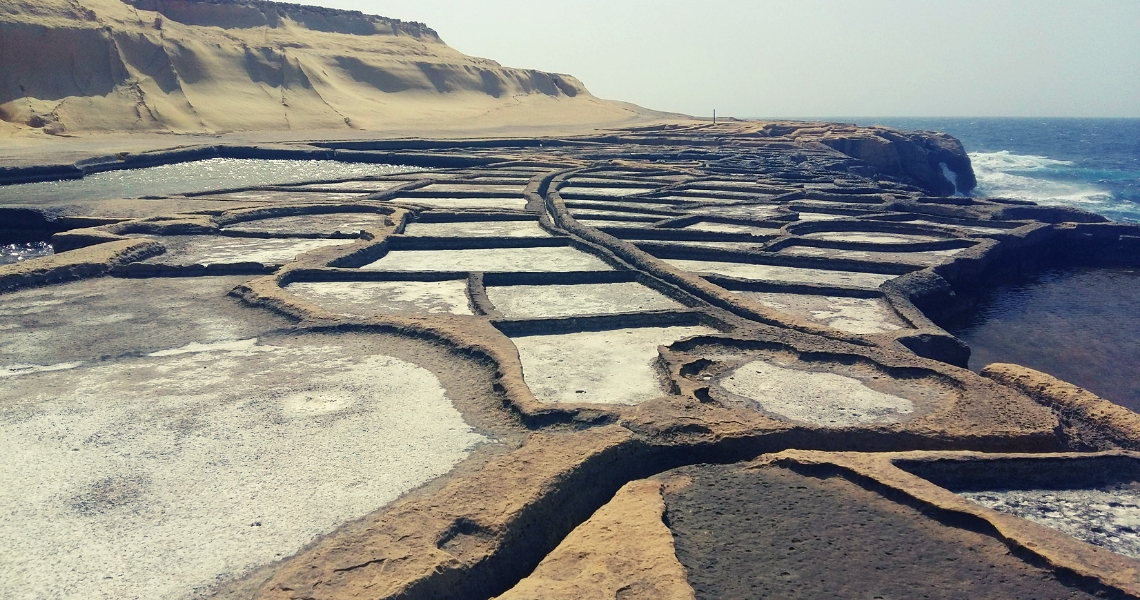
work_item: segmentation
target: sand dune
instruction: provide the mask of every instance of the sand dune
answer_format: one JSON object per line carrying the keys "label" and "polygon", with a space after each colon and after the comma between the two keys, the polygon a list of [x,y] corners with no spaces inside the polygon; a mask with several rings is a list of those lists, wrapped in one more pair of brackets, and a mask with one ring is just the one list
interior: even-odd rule
{"label": "sand dune", "polygon": [[593,97],[581,82],[571,76],[503,67],[494,61],[466,56],[447,46],[434,31],[424,25],[345,11],[266,2],[209,0],[6,0],[0,8],[0,117],[0,135],[15,135],[37,130],[53,134],[105,131],[198,132],[293,130],[390,130],[455,128],[468,122],[481,128],[511,125],[624,125],[662,117],[661,113]]}

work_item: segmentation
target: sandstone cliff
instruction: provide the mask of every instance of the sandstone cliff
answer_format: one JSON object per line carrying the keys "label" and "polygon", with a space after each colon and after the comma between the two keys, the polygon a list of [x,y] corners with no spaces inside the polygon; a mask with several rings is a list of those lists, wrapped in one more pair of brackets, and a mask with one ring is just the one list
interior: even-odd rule
{"label": "sandstone cliff", "polygon": [[908,132],[880,126],[859,126],[836,123],[803,123],[789,122],[767,124],[761,130],[770,135],[787,136],[802,144],[820,143],[866,163],[880,172],[924,188],[931,193],[941,195],[968,194],[976,188],[977,182],[969,157],[960,141],[944,133],[929,131]]}
{"label": "sandstone cliff", "polygon": [[249,0],[5,0],[0,6],[0,120],[8,123],[0,131],[38,127],[49,133],[92,131],[165,131],[184,132],[303,129],[376,129],[468,119],[507,123],[572,123],[623,124],[654,114],[629,104],[597,100],[573,77],[530,70],[506,68],[493,61],[466,56],[449,47],[427,26],[348,11]]}
{"label": "sandstone cliff", "polygon": [[937,194],[950,195],[956,193],[969,194],[978,185],[969,157],[960,141],[949,135],[933,131],[906,132],[883,127],[865,127],[857,131],[840,129],[831,131],[819,138],[819,142],[868,163],[884,172],[903,179],[915,181]]}

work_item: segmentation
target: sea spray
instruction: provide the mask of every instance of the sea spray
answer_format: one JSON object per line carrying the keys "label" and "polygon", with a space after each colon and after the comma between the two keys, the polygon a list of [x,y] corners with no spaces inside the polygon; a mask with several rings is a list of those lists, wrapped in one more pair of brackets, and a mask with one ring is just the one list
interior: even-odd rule
{"label": "sea spray", "polygon": [[1140,222],[1140,119],[1009,118],[864,118],[839,120],[857,122],[864,125],[878,124],[906,130],[931,130],[946,133],[959,139],[969,153],[979,184],[973,195],[1028,200],[1044,204],[1072,206],[1097,213],[1116,221]]}

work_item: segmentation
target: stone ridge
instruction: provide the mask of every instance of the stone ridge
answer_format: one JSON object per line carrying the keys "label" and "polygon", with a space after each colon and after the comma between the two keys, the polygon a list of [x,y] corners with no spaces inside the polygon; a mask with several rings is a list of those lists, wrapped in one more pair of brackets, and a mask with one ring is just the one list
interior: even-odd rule
{"label": "stone ridge", "polygon": [[695,596],[687,583],[685,570],[676,557],[672,533],[662,520],[665,507],[662,495],[662,482],[642,480],[627,484],[583,525],[576,529],[523,581],[495,600],[523,600],[538,598],[571,600],[588,597],[611,597],[626,600],[692,600]]}
{"label": "stone ridge", "polygon": [[[927,131],[917,132],[905,132],[883,127],[869,127],[857,132],[843,132],[828,131],[819,139],[821,143],[873,165],[886,172],[895,172],[917,181],[926,182],[942,181],[933,187],[933,191],[941,195],[968,194],[974,190],[977,184],[968,155],[960,141],[944,133]],[[944,174],[945,170],[954,174],[954,181],[948,180]]]}
{"label": "stone ridge", "polygon": [[1068,434],[1072,445],[1084,449],[1105,450],[1119,448],[1135,451],[1140,448],[1136,441],[1140,436],[1140,416],[1124,407],[1099,397],[1089,391],[1030,368],[1013,364],[996,363],[986,366],[982,371],[982,375],[1023,392],[1039,403],[1053,408],[1061,417],[1062,425],[1072,430]]}
{"label": "stone ridge", "polygon": [[287,19],[316,31],[362,35],[395,35],[404,34],[419,38],[439,39],[437,32],[422,23],[405,21],[367,14],[354,10],[347,10],[266,0],[122,0],[138,9],[158,12],[167,18],[184,24],[233,28],[242,28],[262,26],[279,27]]}

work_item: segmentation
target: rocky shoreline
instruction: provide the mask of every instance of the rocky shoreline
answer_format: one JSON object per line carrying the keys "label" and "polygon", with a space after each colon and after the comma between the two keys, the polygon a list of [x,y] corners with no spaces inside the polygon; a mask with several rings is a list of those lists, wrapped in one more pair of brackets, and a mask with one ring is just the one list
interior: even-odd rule
{"label": "rocky shoreline", "polygon": [[[699,532],[737,526],[698,509],[707,501],[777,512],[781,495],[755,486],[805,486],[822,494],[794,517],[809,522],[813,511],[827,512],[836,531],[858,531],[858,511],[828,510],[829,502],[867,504],[871,535],[887,545],[866,550],[954,556],[973,543],[985,551],[952,569],[935,560],[902,568],[885,554],[851,582],[804,570],[774,545],[715,567],[761,580],[774,564],[793,578],[824,576],[821,589],[892,593],[967,577],[980,595],[1055,594],[1138,597],[1137,559],[965,499],[960,490],[1031,489],[1046,470],[1066,489],[1098,489],[1135,480],[1138,416],[1075,387],[1016,365],[994,365],[979,375],[964,369],[970,349],[938,326],[1001,281],[1048,267],[1140,265],[1140,226],[1112,223],[1090,212],[952,194],[972,188],[973,174],[961,145],[948,136],[833,124],[728,122],[631,128],[578,137],[462,140],[324,140],[268,145],[213,145],[101,157],[72,164],[0,167],[3,182],[28,182],[217,157],[319,159],[416,165],[425,171],[361,179],[258,186],[147,199],[14,205],[0,198],[5,234],[52,241],[59,254],[0,267],[0,306],[10,313],[16,340],[32,339],[45,311],[58,317],[50,340],[66,339],[89,322],[97,325],[78,351],[40,340],[35,353],[13,341],[1,347],[14,363],[0,366],[0,424],[10,436],[60,409],[42,397],[26,406],[31,389],[98,389],[110,400],[122,369],[177,369],[174,351],[234,366],[234,377],[270,378],[249,355],[286,365],[291,352],[326,353],[343,338],[343,357],[325,364],[327,391],[308,389],[300,362],[296,385],[253,403],[294,416],[300,405],[320,427],[362,417],[349,406],[370,387],[335,369],[387,355],[435,374],[459,416],[489,442],[452,461],[446,475],[407,480],[394,501],[373,505],[330,528],[301,531],[312,543],[279,543],[279,557],[227,571],[204,565],[179,594],[230,598],[445,597],[706,597],[720,593],[694,569],[719,553]],[[220,329],[186,327],[156,346],[127,314],[144,314],[147,305],[206,306],[189,292],[224,279],[231,289],[211,302],[248,340],[238,347]],[[108,280],[137,291],[122,312],[90,304]],[[52,572],[25,556],[28,577],[0,589],[19,590]],[[829,543],[812,541],[805,559],[827,562]],[[885,534],[892,526],[930,544],[909,546]],[[129,484],[143,504],[160,497],[145,484]],[[384,479],[384,467],[357,467],[363,479]],[[92,440],[113,439],[97,432],[74,447],[103,452]],[[770,589],[815,589],[772,579]],[[932,597],[953,597],[956,587],[932,587]],[[117,320],[130,324],[122,333],[99,329]],[[38,293],[62,293],[49,310]],[[970,575],[991,567],[1008,578]],[[93,573],[80,586],[103,586]],[[462,378],[443,375],[462,364]]]}

